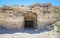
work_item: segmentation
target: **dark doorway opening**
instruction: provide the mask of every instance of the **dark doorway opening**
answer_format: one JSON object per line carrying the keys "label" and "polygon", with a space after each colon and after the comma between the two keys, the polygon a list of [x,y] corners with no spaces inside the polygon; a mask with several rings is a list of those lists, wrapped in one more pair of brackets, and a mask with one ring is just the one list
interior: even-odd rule
{"label": "dark doorway opening", "polygon": [[34,21],[25,21],[24,29],[25,28],[34,28]]}

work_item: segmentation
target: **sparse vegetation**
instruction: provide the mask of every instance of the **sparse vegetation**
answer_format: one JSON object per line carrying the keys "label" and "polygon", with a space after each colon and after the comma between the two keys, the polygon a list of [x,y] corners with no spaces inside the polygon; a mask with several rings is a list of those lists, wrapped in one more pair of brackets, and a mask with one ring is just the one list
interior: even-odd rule
{"label": "sparse vegetation", "polygon": [[58,22],[57,27],[60,28],[60,23],[59,24]]}
{"label": "sparse vegetation", "polygon": [[60,22],[59,22],[55,25],[58,27],[58,31],[56,32],[60,32]]}

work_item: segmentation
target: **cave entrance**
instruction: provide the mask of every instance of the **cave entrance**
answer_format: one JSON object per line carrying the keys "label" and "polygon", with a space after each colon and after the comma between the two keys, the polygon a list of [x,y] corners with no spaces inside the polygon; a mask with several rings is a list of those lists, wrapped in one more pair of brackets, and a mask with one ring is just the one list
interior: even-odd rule
{"label": "cave entrance", "polygon": [[33,28],[35,28],[33,29],[37,28],[37,14],[33,12],[32,12],[28,11],[30,12],[24,13],[24,28],[31,28],[29,29]]}
{"label": "cave entrance", "polygon": [[25,21],[24,29],[25,28],[34,28],[34,21]]}

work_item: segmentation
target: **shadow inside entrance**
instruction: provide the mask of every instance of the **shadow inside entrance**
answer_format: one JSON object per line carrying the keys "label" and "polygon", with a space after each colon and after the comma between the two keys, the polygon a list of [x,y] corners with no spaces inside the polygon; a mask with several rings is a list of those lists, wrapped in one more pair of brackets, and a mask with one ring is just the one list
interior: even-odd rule
{"label": "shadow inside entrance", "polygon": [[27,29],[25,28],[30,29],[35,28],[34,25],[34,21],[25,21],[24,28]]}

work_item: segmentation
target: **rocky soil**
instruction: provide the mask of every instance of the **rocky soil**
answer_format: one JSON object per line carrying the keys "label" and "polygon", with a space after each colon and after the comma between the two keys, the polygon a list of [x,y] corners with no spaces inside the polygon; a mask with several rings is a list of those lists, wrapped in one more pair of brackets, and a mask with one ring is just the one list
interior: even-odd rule
{"label": "rocky soil", "polygon": [[57,27],[54,27],[54,29],[49,31],[50,30],[45,29],[47,28],[41,29],[38,31],[39,30],[30,29],[18,30],[13,30],[15,31],[3,29],[0,28],[0,38],[57,38],[57,31],[56,33]]}

